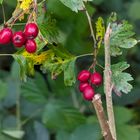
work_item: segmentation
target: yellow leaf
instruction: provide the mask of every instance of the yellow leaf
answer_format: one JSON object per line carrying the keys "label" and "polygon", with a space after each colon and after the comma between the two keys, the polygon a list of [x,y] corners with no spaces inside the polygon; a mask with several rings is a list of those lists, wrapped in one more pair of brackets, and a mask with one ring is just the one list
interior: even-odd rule
{"label": "yellow leaf", "polygon": [[21,53],[23,54],[20,55],[22,55],[29,60],[33,62],[34,65],[40,65],[50,57],[50,54],[54,53],[51,51],[53,50],[47,50],[49,51],[45,51],[39,54],[31,54],[25,51]]}
{"label": "yellow leaf", "polygon": [[24,11],[28,9],[29,9],[30,6],[33,1],[34,0],[22,0],[20,6],[20,8],[24,10]]}
{"label": "yellow leaf", "polygon": [[104,36],[105,32],[105,28],[103,19],[100,17],[99,17],[96,23],[96,36],[97,46],[98,50],[101,46]]}

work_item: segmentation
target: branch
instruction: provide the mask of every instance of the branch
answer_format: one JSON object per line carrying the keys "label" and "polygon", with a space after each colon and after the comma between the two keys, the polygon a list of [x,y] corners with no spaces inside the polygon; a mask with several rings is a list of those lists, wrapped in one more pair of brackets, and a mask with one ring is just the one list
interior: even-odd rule
{"label": "branch", "polygon": [[109,125],[112,135],[115,140],[117,139],[116,136],[116,130],[115,126],[114,113],[113,109],[112,94],[112,90],[113,88],[111,78],[111,65],[110,50],[110,36],[111,32],[110,23],[107,28],[107,30],[105,34],[104,40],[105,46],[105,63],[104,78],[104,90],[106,97],[107,111],[109,123]]}
{"label": "branch", "polygon": [[102,130],[102,134],[105,140],[114,140],[111,133],[108,123],[105,116],[104,109],[103,108],[100,94],[96,94],[93,99],[92,102],[95,108],[96,113],[100,124]]}

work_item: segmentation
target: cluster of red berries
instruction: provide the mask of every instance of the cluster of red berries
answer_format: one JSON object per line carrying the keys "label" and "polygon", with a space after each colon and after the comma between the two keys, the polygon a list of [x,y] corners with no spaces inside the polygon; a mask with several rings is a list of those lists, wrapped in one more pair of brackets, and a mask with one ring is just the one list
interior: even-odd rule
{"label": "cluster of red berries", "polygon": [[96,72],[92,73],[92,74],[87,70],[82,70],[78,75],[78,80],[80,81],[79,88],[80,92],[84,93],[83,94],[84,99],[89,101],[92,100],[95,94],[95,91],[93,87],[91,86],[93,85],[97,86],[101,85],[102,81],[102,77],[100,73]]}
{"label": "cluster of red berries", "polygon": [[22,31],[18,31],[13,34],[11,29],[9,28],[3,28],[0,32],[0,44],[4,44],[3,45],[10,43],[12,40],[12,42],[14,46],[19,48],[23,46],[24,44],[25,46],[26,51],[30,53],[34,53],[35,52],[37,48],[35,40],[34,40],[37,36],[39,31],[38,26],[34,23],[28,23],[25,27],[24,32]]}

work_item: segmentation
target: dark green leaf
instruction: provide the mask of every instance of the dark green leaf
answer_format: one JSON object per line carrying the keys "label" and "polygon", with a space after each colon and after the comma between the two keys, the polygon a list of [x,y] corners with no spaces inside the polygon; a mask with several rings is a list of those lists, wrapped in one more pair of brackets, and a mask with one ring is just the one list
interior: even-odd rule
{"label": "dark green leaf", "polygon": [[24,57],[20,55],[14,54],[13,56],[16,61],[17,61],[20,66],[20,76],[21,80],[26,81],[26,77],[27,79],[26,74],[26,61],[25,57]]}
{"label": "dark green leaf", "polygon": [[139,140],[140,134],[138,129],[133,126],[127,125],[119,125],[117,128],[117,136],[118,140]]}
{"label": "dark green leaf", "polygon": [[8,92],[8,87],[7,83],[4,82],[0,80],[0,100],[2,100],[5,96],[6,98],[6,96]]}
{"label": "dark green leaf", "polygon": [[65,131],[58,131],[56,136],[56,140],[70,140],[70,133],[69,133]]}
{"label": "dark green leaf", "polygon": [[119,62],[119,63],[112,65],[112,79],[115,86],[118,91],[123,91],[121,92],[127,93],[131,91],[132,87],[132,85],[128,83],[128,82],[133,80],[132,76],[128,73],[122,72],[123,71],[129,67],[129,66],[130,65],[125,62]]}
{"label": "dark green leaf", "polygon": [[[39,122],[36,121],[34,124],[34,128],[36,136],[36,140],[49,140],[49,133],[45,127],[44,125]],[[41,135],[40,136],[40,134],[41,134]]]}
{"label": "dark green leaf", "polygon": [[67,105],[67,104],[61,101],[51,100],[46,106],[44,111],[42,119],[44,124],[49,128],[55,130],[72,130],[78,126],[84,123],[85,123],[85,117],[76,109]]}
{"label": "dark green leaf", "polygon": [[47,42],[51,43],[56,42],[57,42],[58,32],[58,30],[56,26],[56,20],[51,18],[52,17],[47,17],[47,18],[43,23],[39,24],[39,28],[41,33],[43,36],[43,37],[46,41]]}
{"label": "dark green leaf", "polygon": [[[117,125],[122,124],[128,123],[132,118],[133,116],[132,112],[133,114],[132,110],[128,109],[124,107],[115,107],[114,111],[115,113],[116,123]],[[124,116],[125,114],[125,118]]]}
{"label": "dark green leaf", "polygon": [[98,140],[101,138],[101,134],[100,129],[97,124],[86,124],[84,125],[79,126],[81,127],[76,128],[74,132],[72,133],[71,138],[70,140],[95,140],[93,139]]}
{"label": "dark green leaf", "polygon": [[40,103],[45,103],[47,99],[46,100],[47,94],[47,87],[43,78],[39,73],[36,73],[35,77],[34,79],[30,78],[28,78],[27,82],[23,83],[21,90],[22,96],[29,100],[30,101]]}

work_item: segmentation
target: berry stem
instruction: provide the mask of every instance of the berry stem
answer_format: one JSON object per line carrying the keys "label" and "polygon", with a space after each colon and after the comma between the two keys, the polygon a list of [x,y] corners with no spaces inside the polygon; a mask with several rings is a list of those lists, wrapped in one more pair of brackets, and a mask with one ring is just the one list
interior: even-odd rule
{"label": "berry stem", "polygon": [[99,122],[102,130],[102,134],[105,140],[114,140],[112,136],[111,131],[110,131],[108,122],[107,122],[103,106],[102,107],[101,95],[100,94],[96,94],[93,99],[92,102],[93,105],[95,109]]}
{"label": "berry stem", "polygon": [[115,119],[114,118],[113,104],[112,97],[112,92],[113,86],[112,88],[111,73],[111,64],[110,49],[110,37],[111,31],[110,24],[109,22],[105,35],[104,40],[105,48],[104,46],[105,50],[105,63],[104,78],[104,90],[106,97],[107,111],[109,123],[110,130],[112,135],[114,139],[115,140],[117,140],[116,135]]}
{"label": "berry stem", "polygon": [[6,21],[5,10],[3,4],[1,5],[2,7],[2,11],[4,23],[5,26]]}
{"label": "berry stem", "polygon": [[92,25],[92,22],[89,14],[86,8],[85,7],[85,11],[89,25],[91,33],[92,39],[93,37],[94,44],[94,48],[96,48],[96,40],[94,32]]}

